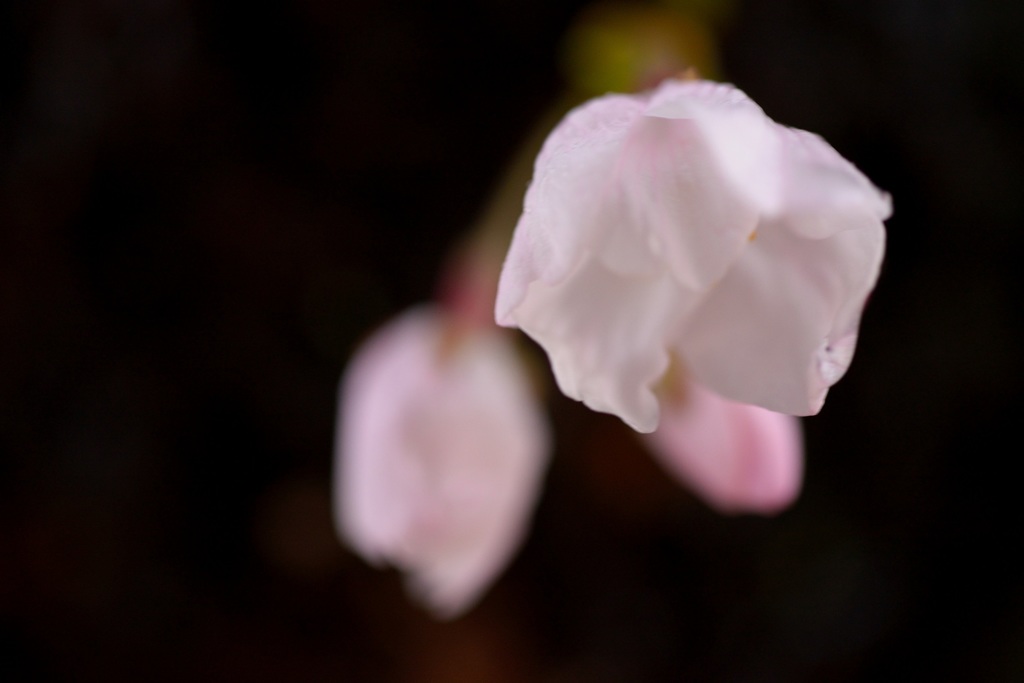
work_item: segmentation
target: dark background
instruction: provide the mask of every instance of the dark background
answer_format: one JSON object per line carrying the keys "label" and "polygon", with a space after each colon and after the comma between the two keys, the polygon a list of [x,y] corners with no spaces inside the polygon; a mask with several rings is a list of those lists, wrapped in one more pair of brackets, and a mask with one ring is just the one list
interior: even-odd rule
{"label": "dark background", "polygon": [[805,492],[793,508],[774,519],[719,517],[664,476],[618,421],[551,394],[558,448],[528,543],[477,609],[460,621],[440,625],[405,600],[397,574],[370,569],[335,540],[330,519],[330,474],[336,382],[354,346],[374,325],[430,295],[446,250],[473,222],[506,159],[564,86],[556,66],[560,39],[582,2],[573,0],[204,2],[181,0],[10,0],[0,6],[0,644],[3,680],[464,681],[669,681],[1024,680],[1024,568],[1020,520],[1021,266],[1024,189],[1024,4],[1011,0],[748,0],[719,34],[725,72],[779,121],[819,132],[895,198],[886,265],[865,318],[857,358],[819,416],[805,421],[808,454]]}

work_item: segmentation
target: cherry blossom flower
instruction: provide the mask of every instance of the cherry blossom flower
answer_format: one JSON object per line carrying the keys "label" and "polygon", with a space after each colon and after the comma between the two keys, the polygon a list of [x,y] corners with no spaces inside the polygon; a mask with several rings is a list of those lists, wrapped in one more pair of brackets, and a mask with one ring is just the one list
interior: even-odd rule
{"label": "cherry blossom flower", "polygon": [[405,572],[410,592],[442,617],[453,617],[469,608],[503,568],[520,543],[539,492],[549,450],[548,429],[506,332],[497,328],[466,326],[440,309],[426,306],[408,311],[375,333],[353,357],[341,385],[335,476],[335,514],[337,527],[348,544],[373,564],[389,563]]}
{"label": "cherry blossom flower", "polygon": [[829,387],[844,374],[852,358],[862,308],[878,276],[886,239],[882,221],[890,215],[890,199],[817,135],[773,123],[754,102],[733,86],[703,81],[666,80],[654,91],[638,95],[606,95],[572,110],[552,132],[541,151],[501,275],[495,313],[498,324],[522,329],[547,351],[560,390],[595,410],[616,414],[639,432],[652,432],[658,426],[662,400],[656,390],[673,357],[684,368],[689,381],[729,400],[795,416],[818,413]]}

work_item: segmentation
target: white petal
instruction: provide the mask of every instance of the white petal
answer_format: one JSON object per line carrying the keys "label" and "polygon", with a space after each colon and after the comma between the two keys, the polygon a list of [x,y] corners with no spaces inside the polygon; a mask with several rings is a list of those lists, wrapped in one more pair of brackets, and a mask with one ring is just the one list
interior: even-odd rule
{"label": "white petal", "polygon": [[787,226],[802,236],[812,238],[822,238],[843,230],[868,229],[891,216],[891,200],[887,194],[879,190],[854,166],[817,135],[797,129],[789,129],[779,126],[784,144],[782,173],[784,192],[782,211]]}
{"label": "white petal", "polygon": [[828,388],[843,375],[852,357],[859,317],[866,299],[876,281],[884,248],[884,228],[876,219],[855,230],[844,230],[824,239],[804,239],[782,222],[764,224],[734,267],[685,322],[676,349],[702,384],[727,398],[794,415],[807,415],[819,412]]}
{"label": "white petal", "polygon": [[687,309],[687,301],[666,271],[642,277],[622,277],[597,260],[587,259],[563,282],[554,287],[535,282],[522,305],[514,314],[518,325],[546,350],[560,388],[566,395],[582,401],[592,409],[617,415],[637,431],[651,432],[658,422],[658,402],[651,389],[664,372],[668,363],[665,342],[668,332]]}
{"label": "white petal", "polygon": [[715,165],[731,188],[762,211],[772,213],[778,210],[783,196],[780,170],[781,152],[779,129],[749,97],[731,85],[704,81],[682,81],[666,80],[652,97],[646,116],[690,120],[705,141]]}
{"label": "white petal", "polygon": [[341,385],[336,463],[336,522],[343,538],[369,561],[391,563],[406,572],[410,589],[440,616],[454,616],[471,606],[504,567],[520,543],[537,496],[548,449],[547,430],[508,340],[496,330],[471,331],[452,348],[444,348],[445,323],[435,310],[423,308],[406,313],[371,337],[354,357]]}
{"label": "white petal", "polygon": [[592,100],[569,113],[549,135],[535,163],[534,175],[524,201],[524,210],[517,225],[500,279],[496,304],[496,319],[499,324],[512,326],[511,312],[521,303],[531,282],[538,281],[555,284],[567,275],[600,237],[606,226],[607,212],[604,200],[614,189],[615,164],[624,138],[645,104],[636,98],[618,95],[610,95]]}
{"label": "white petal", "polygon": [[663,407],[662,419],[656,432],[645,437],[645,441],[668,471],[689,486],[709,504],[723,512],[773,514],[790,505],[798,494],[801,486],[803,466],[802,441],[798,419],[754,406],[728,401],[692,382],[687,384],[682,401],[668,401]]}
{"label": "white petal", "polygon": [[755,206],[723,179],[712,150],[705,142],[693,121],[642,116],[623,146],[617,165],[615,191],[606,197],[608,227],[604,231],[606,241],[595,245],[602,258],[613,267],[631,242],[651,254],[646,267],[669,267],[680,285],[692,291],[701,291],[714,283],[733,262],[757,224],[759,216]]}

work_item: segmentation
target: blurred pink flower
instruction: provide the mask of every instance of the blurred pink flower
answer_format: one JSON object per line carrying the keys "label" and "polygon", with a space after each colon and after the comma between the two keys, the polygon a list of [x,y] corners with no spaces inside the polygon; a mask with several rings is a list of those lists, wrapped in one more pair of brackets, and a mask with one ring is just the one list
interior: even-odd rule
{"label": "blurred pink flower", "polygon": [[654,91],[639,95],[610,95],[595,99],[570,112],[549,136],[535,164],[535,171],[500,279],[496,307],[498,324],[522,329],[546,349],[561,391],[597,410],[614,414],[642,433],[658,427],[662,401],[655,391],[673,356],[685,372],[688,384],[698,384],[729,400],[794,415],[815,414],[821,407],[828,388],[844,374],[852,357],[862,308],[877,278],[884,249],[883,220],[890,215],[890,199],[819,137],[773,123],[754,102],[732,86],[702,81],[666,81]]}
{"label": "blurred pink flower", "polygon": [[691,382],[682,389],[682,395],[669,397],[662,403],[661,421],[656,431],[643,437],[656,459],[672,474],[714,508],[723,513],[774,514],[789,506],[795,499],[801,488],[803,464],[802,437],[798,418],[751,405],[730,401]]}
{"label": "blurred pink flower", "polygon": [[373,564],[389,563],[405,572],[409,591],[441,617],[452,617],[468,609],[501,571],[519,546],[537,498],[549,451],[549,431],[506,333],[497,328],[461,325],[437,308],[421,307],[407,312],[375,333],[354,356],[341,385],[335,476],[335,515],[338,528],[351,547]]}

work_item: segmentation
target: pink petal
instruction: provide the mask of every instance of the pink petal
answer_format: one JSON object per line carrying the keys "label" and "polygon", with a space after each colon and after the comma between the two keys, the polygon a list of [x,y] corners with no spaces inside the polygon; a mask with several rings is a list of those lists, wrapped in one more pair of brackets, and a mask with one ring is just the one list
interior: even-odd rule
{"label": "pink petal", "polygon": [[433,308],[411,309],[373,335],[353,358],[341,385],[335,474],[336,522],[343,539],[370,562],[392,564],[406,572],[409,589],[440,616],[452,617],[469,608],[507,563],[521,541],[537,496],[548,452],[548,431],[510,344],[499,330],[468,331],[461,339],[451,340],[445,319]]}
{"label": "pink petal", "polygon": [[701,383],[729,399],[795,415],[815,414],[821,409],[828,388],[842,376],[852,358],[861,310],[877,278],[884,249],[884,231],[880,220],[865,222],[859,229],[842,231],[821,239],[803,239],[783,223],[769,223],[759,228],[757,236],[723,280],[709,294],[684,324],[675,349]]}
{"label": "pink petal", "polygon": [[871,229],[892,214],[890,195],[876,189],[866,177],[819,136],[805,131],[777,126],[784,141],[782,170],[783,188],[783,204],[779,212],[787,227],[803,237],[815,239],[826,237],[843,230]]}
{"label": "pink petal", "polygon": [[658,423],[658,401],[652,389],[669,364],[663,341],[686,308],[685,295],[680,294],[668,273],[656,271],[647,277],[621,277],[594,259],[586,259],[564,282],[552,287],[536,282],[515,316],[522,329],[546,349],[560,390],[568,396],[582,401],[592,409],[617,415],[633,428],[642,432],[652,431]]}
{"label": "pink petal", "polygon": [[693,121],[644,116],[639,119],[622,149],[617,165],[616,184],[603,198],[611,227],[604,232],[604,242],[593,246],[606,262],[612,263],[627,251],[627,244],[644,249],[648,257],[647,269],[668,267],[683,288],[696,292],[707,288],[721,277],[745,245],[759,218],[756,206],[723,179],[715,158],[715,150],[710,147]]}
{"label": "pink petal", "polygon": [[668,471],[690,487],[709,504],[722,512],[772,514],[779,512],[794,501],[801,487],[803,464],[801,433],[798,418],[773,412],[755,406],[728,401],[694,383],[688,383],[682,402],[667,402],[663,407],[662,420],[656,432],[644,437],[656,457]]}
{"label": "pink petal", "polygon": [[608,229],[606,212],[602,200],[613,185],[615,163],[625,136],[643,108],[643,102],[628,96],[610,95],[592,100],[569,113],[550,134],[536,160],[533,179],[527,191],[523,213],[517,225],[499,282],[496,304],[496,320],[500,325],[515,326],[513,312],[526,296],[529,284],[537,280],[553,285],[568,275],[590,247]]}
{"label": "pink petal", "polygon": [[782,149],[778,126],[744,93],[731,85],[706,81],[688,81],[666,80],[652,96],[646,116],[689,120],[700,133],[716,168],[733,190],[763,212],[776,212],[782,200],[782,181],[779,171]]}

